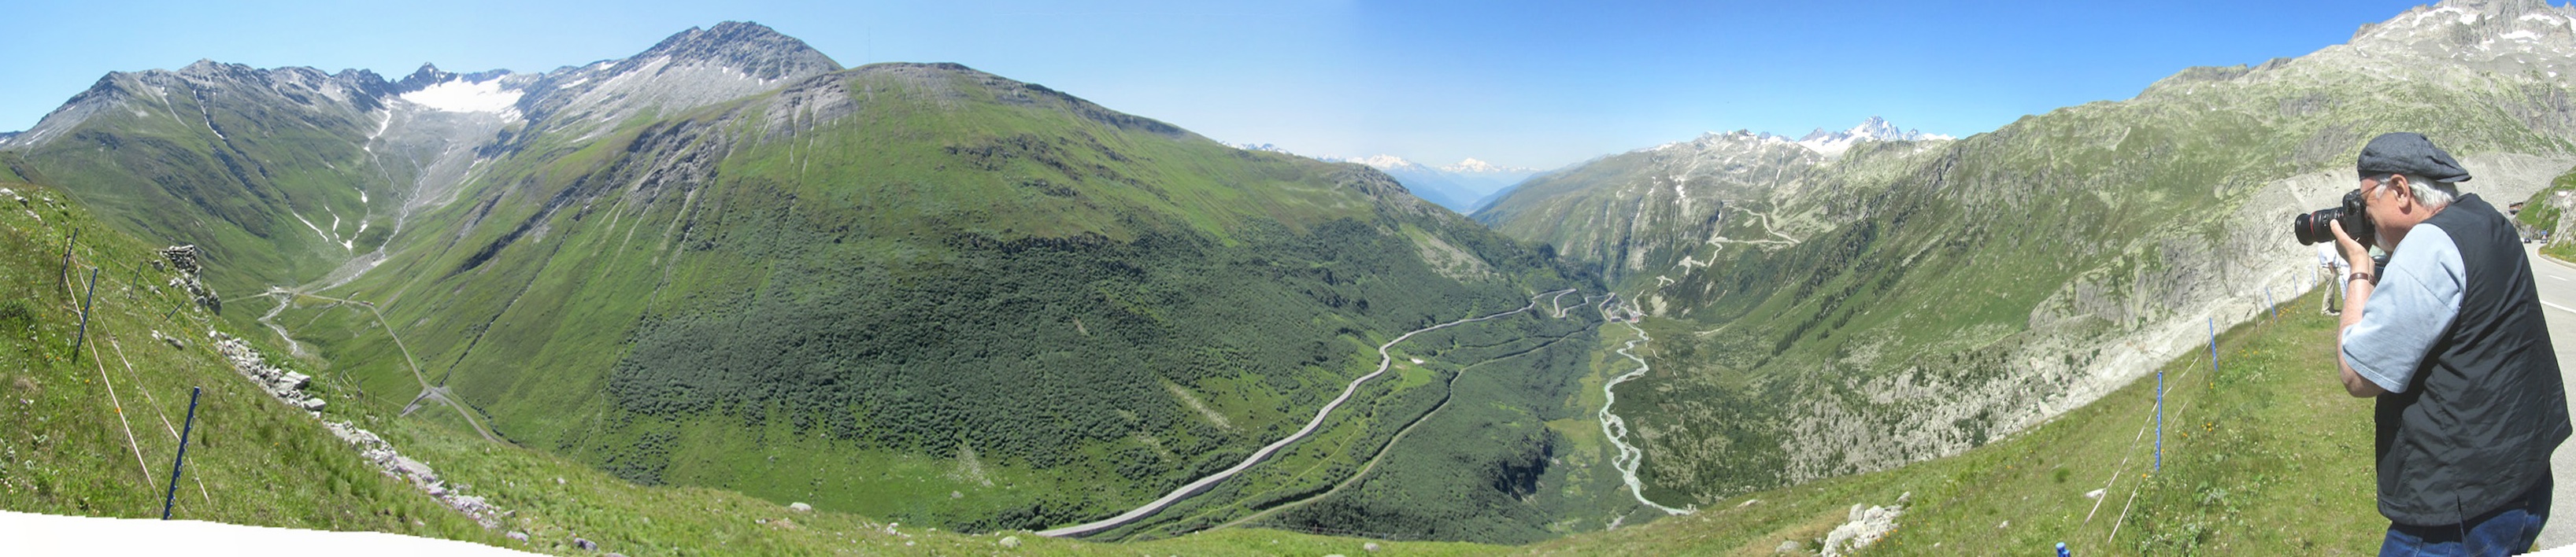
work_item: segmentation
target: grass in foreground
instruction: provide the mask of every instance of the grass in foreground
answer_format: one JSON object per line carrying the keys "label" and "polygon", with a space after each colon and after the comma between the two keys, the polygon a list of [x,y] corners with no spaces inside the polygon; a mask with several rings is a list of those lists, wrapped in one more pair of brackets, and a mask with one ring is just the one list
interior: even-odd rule
{"label": "grass in foreground", "polygon": [[[1222,530],[1136,544],[1099,544],[1010,533],[967,535],[895,525],[839,512],[795,513],[769,501],[713,489],[642,487],[538,451],[492,444],[431,412],[400,419],[358,401],[319,372],[330,418],[354,420],[390,438],[405,452],[515,513],[506,527],[532,534],[525,545],[477,527],[399,482],[377,474],[309,418],[266,399],[192,338],[184,350],[150,340],[148,333],[227,329],[226,323],[163,313],[180,300],[170,292],[124,286],[158,282],[140,266],[155,248],[109,232],[69,205],[0,213],[0,282],[18,303],[1,302],[0,389],[6,389],[0,482],[0,509],[133,518],[154,514],[175,436],[157,431],[181,417],[185,385],[208,386],[177,517],[259,525],[397,532],[568,554],[575,535],[630,554],[1017,554],[1360,555],[1368,541],[1248,529]],[[2219,372],[2198,354],[2170,363],[2165,464],[2149,474],[2152,379],[2143,380],[2041,426],[1964,454],[1893,470],[1752,494],[1689,516],[1615,531],[1580,535],[1518,549],[1547,554],[1770,554],[1788,540],[1808,551],[1857,504],[1888,505],[1908,491],[1914,496],[1900,527],[1868,552],[1910,554],[2041,552],[2062,540],[2081,553],[2368,553],[2384,523],[2371,508],[2368,402],[2344,396],[2325,368],[2331,344],[2331,318],[2307,312],[2313,297],[2287,303],[2282,317],[2241,326],[2221,338]],[[72,225],[85,230],[75,258],[107,267],[89,335],[100,342],[77,361],[63,356],[77,329],[74,301],[54,283],[60,236]],[[1513,553],[1514,548],[1472,544],[1380,542],[1379,556]],[[9,183],[29,198],[61,195]],[[115,381],[122,404],[110,402],[105,380]],[[257,340],[259,331],[228,331]]]}
{"label": "grass in foreground", "polygon": [[[429,411],[399,418],[326,372],[319,372],[261,341],[267,334],[195,312],[173,288],[151,288],[171,275],[149,269],[156,248],[103,227],[58,192],[20,183],[0,183],[32,202],[25,208],[0,195],[0,324],[0,418],[0,509],[53,514],[137,518],[157,516],[191,386],[205,387],[173,518],[292,528],[377,531],[460,540],[548,553],[592,554],[573,547],[575,536],[597,542],[603,550],[634,554],[709,555],[941,554],[1128,555],[1139,552],[1190,555],[1361,554],[1369,541],[1258,530],[1231,530],[1138,544],[1103,544],[1043,538],[1023,532],[971,535],[902,526],[836,511],[794,512],[776,503],[725,490],[637,486],[583,465],[529,449],[485,442],[452,415]],[[208,327],[250,339],[277,364],[317,376],[313,391],[330,403],[325,418],[355,422],[386,437],[405,455],[431,465],[448,481],[513,512],[501,530],[485,530],[399,480],[384,476],[309,416],[278,403],[233,371],[202,342]],[[82,355],[72,358],[68,346],[80,335],[78,297],[56,283],[61,251],[71,228],[82,230],[73,265],[103,267]],[[1381,542],[1381,555],[1491,554],[1501,548],[1469,544]],[[181,337],[184,349],[151,338],[153,330]],[[505,538],[507,530],[530,534],[527,543]]]}

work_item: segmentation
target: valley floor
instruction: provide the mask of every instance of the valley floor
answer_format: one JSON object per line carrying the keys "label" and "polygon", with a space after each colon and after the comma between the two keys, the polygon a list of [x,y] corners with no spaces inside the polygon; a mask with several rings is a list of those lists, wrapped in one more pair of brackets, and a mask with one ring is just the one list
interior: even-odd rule
{"label": "valley floor", "polygon": [[2079,555],[2211,553],[2232,554],[2374,554],[2386,523],[2375,511],[2372,479],[2370,403],[2347,396],[2331,375],[2333,320],[2319,311],[2314,293],[2282,304],[2280,314],[2236,327],[2219,336],[2215,371],[2206,351],[2166,364],[2161,470],[2157,464],[2156,377],[2143,378],[2086,407],[1966,453],[1889,470],[1759,492],[1711,505],[1694,515],[1613,531],[1578,535],[1529,546],[1532,553],[1574,555],[1772,554],[1789,546],[1813,555],[1832,532],[1864,514],[1900,511],[1869,553],[1942,555],[2044,553],[2063,541]]}

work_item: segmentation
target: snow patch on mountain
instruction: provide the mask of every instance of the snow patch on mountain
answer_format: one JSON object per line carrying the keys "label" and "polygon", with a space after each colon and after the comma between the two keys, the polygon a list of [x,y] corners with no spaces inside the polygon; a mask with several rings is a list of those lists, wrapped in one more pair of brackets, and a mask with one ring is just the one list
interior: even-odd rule
{"label": "snow patch on mountain", "polygon": [[1455,164],[1438,167],[1439,171],[1458,174],[1513,173],[1534,173],[1539,171],[1531,168],[1498,165],[1470,157]]}
{"label": "snow patch on mountain", "polygon": [[1830,157],[1842,154],[1858,143],[1864,141],[1905,141],[1950,140],[1951,136],[1925,133],[1918,130],[1901,130],[1877,116],[1872,116],[1851,129],[1840,131],[1827,131],[1820,128],[1799,139],[1797,143],[1819,153]]}
{"label": "snow patch on mountain", "polygon": [[1361,164],[1382,170],[1413,170],[1418,169],[1426,171],[1430,170],[1428,167],[1403,158],[1385,154],[1366,157],[1341,159],[1342,162],[1349,162]]}
{"label": "snow patch on mountain", "polygon": [[480,82],[457,80],[438,83],[422,89],[400,95],[401,99],[438,111],[504,113],[510,112],[522,95],[521,91],[504,89],[499,78]]}

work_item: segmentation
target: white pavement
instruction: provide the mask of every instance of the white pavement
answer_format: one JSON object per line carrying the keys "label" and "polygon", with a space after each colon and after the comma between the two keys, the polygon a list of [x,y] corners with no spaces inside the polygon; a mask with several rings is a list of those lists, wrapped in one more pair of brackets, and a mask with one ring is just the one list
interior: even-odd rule
{"label": "white pavement", "polygon": [[[2526,244],[2526,253],[2530,257],[2538,296],[2544,305],[2544,313],[2565,383],[2576,386],[2576,266],[2539,256],[2534,246]],[[2576,543],[2576,441],[2561,445],[2552,455],[2551,462],[2555,481],[2551,517],[2542,530],[2538,545],[2543,548],[2562,548]],[[2571,413],[2576,413],[2576,395],[2570,395]]]}
{"label": "white pavement", "polygon": [[341,532],[248,526],[186,520],[126,519],[66,516],[0,511],[0,555],[23,556],[161,555],[204,557],[346,556],[403,557],[414,556],[517,557],[535,554],[466,542],[375,532]]}

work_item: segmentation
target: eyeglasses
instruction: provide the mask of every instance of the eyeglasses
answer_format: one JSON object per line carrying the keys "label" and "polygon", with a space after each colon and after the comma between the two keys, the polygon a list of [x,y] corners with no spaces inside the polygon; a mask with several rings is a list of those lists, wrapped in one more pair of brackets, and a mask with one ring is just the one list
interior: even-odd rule
{"label": "eyeglasses", "polygon": [[2373,191],[2380,186],[2390,183],[2397,175],[2393,173],[2370,178],[2367,178],[2369,185],[2361,188],[2362,198],[2367,199],[2373,196]]}

